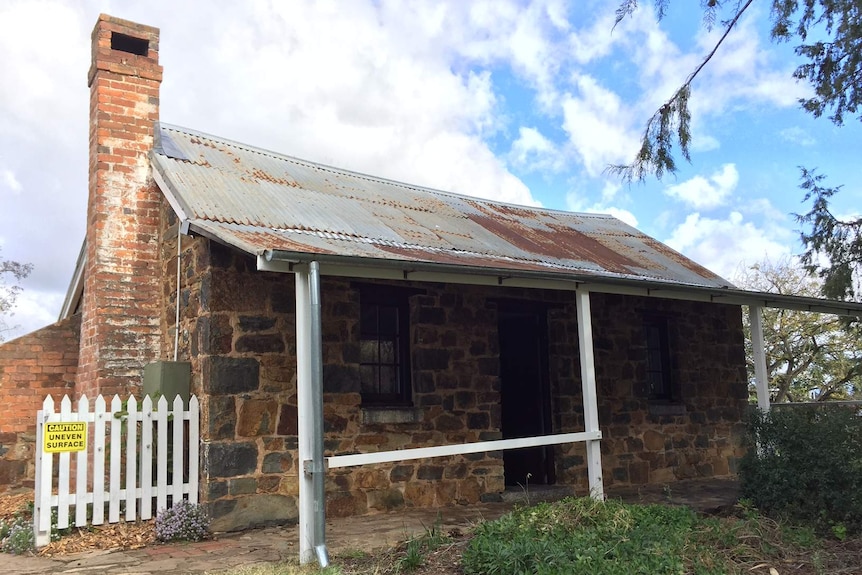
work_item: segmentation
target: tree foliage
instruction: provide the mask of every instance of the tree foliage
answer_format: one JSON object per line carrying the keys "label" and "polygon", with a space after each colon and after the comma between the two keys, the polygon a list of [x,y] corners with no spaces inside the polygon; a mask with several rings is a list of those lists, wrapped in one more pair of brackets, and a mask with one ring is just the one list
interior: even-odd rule
{"label": "tree foliage", "polygon": [[[810,212],[797,216],[797,221],[807,226],[809,230],[801,232],[801,237],[805,250],[802,256],[802,261],[808,270],[817,274],[822,281],[822,293],[827,298],[856,300],[860,293],[860,263],[862,263],[862,218],[851,216],[843,219],[835,216],[830,209],[830,200],[841,188],[824,186],[824,176],[806,168],[801,168],[802,176],[801,188],[805,191],[804,201],[812,201]],[[825,257],[829,262],[828,266],[822,265],[821,257]]]}
{"label": "tree foliage", "polygon": [[4,316],[8,317],[12,315],[12,310],[15,304],[17,297],[22,289],[19,282],[28,276],[32,270],[32,264],[23,264],[15,261],[7,260],[0,258],[0,341],[4,341],[3,332],[13,328],[8,326],[4,320]]}
{"label": "tree foliage", "polygon": [[[764,341],[769,387],[773,392],[772,401],[778,403],[789,401],[805,402],[812,398],[821,401],[862,397],[862,344],[855,330],[840,318],[833,315],[782,309],[767,308],[762,311]],[[774,264],[767,260],[754,265],[738,275],[734,283],[751,290],[789,295],[817,297],[821,289],[820,281],[800,266],[786,259]],[[753,373],[753,354],[750,342],[750,329],[747,313],[744,317],[744,328],[749,335],[746,339],[746,358],[749,365],[749,373]]]}
{"label": "tree foliage", "polygon": [[[793,73],[794,78],[809,82],[815,95],[799,100],[802,108],[817,117],[829,112],[829,117],[836,125],[842,125],[846,114],[856,114],[862,104],[862,4],[857,0],[771,0],[771,38],[777,42],[799,40],[794,52],[805,60]],[[621,176],[624,181],[642,181],[653,174],[658,178],[677,171],[675,156],[680,155],[690,161],[690,114],[688,105],[693,81],[713,57],[753,0],[724,1],[720,0],[700,0],[704,25],[710,29],[719,24],[724,30],[713,48],[679,88],[650,118],[644,131],[640,148],[631,164],[609,166],[609,171]],[[624,0],[616,10],[616,25],[638,10],[638,0]],[[660,21],[664,16],[671,0],[654,0],[655,11]]]}

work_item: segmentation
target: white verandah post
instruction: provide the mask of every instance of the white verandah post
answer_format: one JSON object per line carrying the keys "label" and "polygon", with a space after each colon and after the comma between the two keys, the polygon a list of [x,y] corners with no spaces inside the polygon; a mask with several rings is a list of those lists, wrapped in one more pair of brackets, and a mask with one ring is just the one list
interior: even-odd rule
{"label": "white verandah post", "polygon": [[[589,290],[579,289],[575,293],[578,327],[579,354],[580,358],[585,431],[590,432],[599,432],[599,428],[592,330],[591,323],[590,294]],[[603,500],[604,494],[602,474],[601,445],[600,439],[586,441],[586,452],[590,491],[590,496],[596,499]]]}
{"label": "white verandah post", "polygon": [[770,402],[763,332],[762,323],[762,307],[757,305],[749,305],[750,335],[752,345],[758,408],[764,411],[770,411]]}
{"label": "white verandah post", "polygon": [[299,503],[298,507],[299,521],[299,552],[301,565],[310,562],[314,559],[314,514],[313,480],[311,475],[305,473],[303,462],[312,459],[313,447],[313,434],[314,424],[313,419],[311,379],[311,349],[310,345],[311,321],[309,276],[308,272],[296,270],[295,274],[296,304],[297,393],[298,443],[298,459],[297,463],[299,491]]}

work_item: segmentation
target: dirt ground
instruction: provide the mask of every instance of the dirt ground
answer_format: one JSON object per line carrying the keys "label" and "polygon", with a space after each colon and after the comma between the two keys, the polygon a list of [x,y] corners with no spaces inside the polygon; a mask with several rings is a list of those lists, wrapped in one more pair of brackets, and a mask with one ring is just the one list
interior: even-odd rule
{"label": "dirt ground", "polygon": [[[73,527],[58,541],[53,542],[38,551],[38,555],[47,556],[62,555],[100,549],[137,549],[156,543],[154,521],[142,521],[144,522],[111,524],[86,528]],[[33,501],[32,493],[8,494],[0,496],[0,519],[8,523],[23,513],[29,518],[27,504]]]}
{"label": "dirt ground", "polygon": [[[40,555],[49,557],[102,549],[128,550],[157,545],[153,520],[144,522],[114,524],[81,529],[72,527],[69,533],[39,551]],[[862,575],[862,536],[842,542],[836,541],[825,541],[819,565],[815,565],[811,557],[784,557],[779,573],[783,575],[811,575],[820,574],[843,575]],[[435,550],[423,553],[422,564],[410,572],[419,575],[463,575],[459,560],[471,537],[469,533],[456,528],[449,531],[445,542]],[[405,572],[401,565],[406,549],[406,542],[392,549],[373,553],[349,553],[333,556],[333,562],[341,566],[345,573],[357,575]],[[22,513],[26,513],[27,505],[32,499],[32,492],[14,494],[0,494],[0,520],[9,522]],[[751,571],[756,573],[761,571],[756,567]]]}

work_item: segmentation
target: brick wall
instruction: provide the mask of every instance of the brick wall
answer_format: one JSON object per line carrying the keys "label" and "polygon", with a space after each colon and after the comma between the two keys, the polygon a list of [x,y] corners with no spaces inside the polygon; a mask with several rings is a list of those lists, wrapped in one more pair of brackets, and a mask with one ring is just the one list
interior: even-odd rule
{"label": "brick wall", "polygon": [[[203,395],[203,500],[209,504],[219,530],[295,519],[299,466],[296,460],[295,300],[293,275],[257,272],[254,260],[203,239],[182,238],[180,358],[192,361],[195,391]],[[322,278],[325,443],[328,455],[497,439],[501,437],[498,324],[496,300],[536,299],[548,303],[549,371],[553,432],[583,431],[576,309],[572,292],[400,282],[394,284],[422,289],[410,303],[414,419],[388,423],[362,407],[358,385],[359,291],[350,279]],[[592,301],[604,474],[607,485],[633,485],[696,476],[719,476],[732,474],[739,449],[735,442],[747,397],[740,307],[595,294]],[[503,461],[499,452],[334,470],[327,474],[327,513],[337,516],[414,506],[432,506],[492,498],[504,489]],[[650,401],[645,387],[647,355],[643,325],[644,314],[666,314],[672,336],[674,381],[681,393],[672,409]],[[555,447],[556,482],[586,493],[587,477],[582,444]],[[164,228],[164,261],[169,270],[176,266],[176,227]],[[165,274],[165,298],[177,290],[173,274]],[[166,316],[163,323],[172,330],[174,318]]]}
{"label": "brick wall", "polygon": [[0,345],[0,491],[20,487],[32,487],[34,478],[36,414],[46,396],[51,395],[57,403],[64,395],[73,395],[78,358],[78,342],[81,318],[79,314]]}
{"label": "brick wall", "polygon": [[149,176],[148,153],[153,145],[154,123],[158,120],[159,92],[162,70],[158,63],[158,29],[101,14],[93,32],[92,65],[89,73],[90,97],[90,169],[86,245],[86,262],[82,308],[81,349],[77,391],[92,397],[99,393],[128,395],[139,384],[143,366],[156,357],[160,345],[159,322],[161,312],[158,235],[161,194]]}

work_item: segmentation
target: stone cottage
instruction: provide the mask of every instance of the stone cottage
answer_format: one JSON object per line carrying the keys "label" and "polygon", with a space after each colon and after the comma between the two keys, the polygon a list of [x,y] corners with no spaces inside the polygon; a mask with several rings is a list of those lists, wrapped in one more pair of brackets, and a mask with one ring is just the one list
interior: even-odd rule
{"label": "stone cottage", "polygon": [[[746,292],[614,217],[509,205],[413,186],[309,162],[160,122],[158,29],[102,15],[94,28],[91,69],[90,176],[86,239],[60,323],[0,347],[0,395],[26,387],[39,403],[45,393],[140,395],[144,366],[175,356],[191,365],[191,389],[202,405],[201,500],[209,504],[217,530],[296,520],[306,461],[302,430],[323,423],[326,513],[337,516],[401,508],[494,500],[509,486],[554,484],[600,495],[603,486],[669,483],[681,478],[733,476],[740,451],[737,439],[748,400],[741,307],[782,306],[850,313],[846,304]],[[487,447],[439,457],[396,459],[348,467],[343,456],[474,444],[488,441]],[[27,416],[15,428],[4,415],[0,441],[26,454]],[[321,372],[322,422],[301,396],[313,370]],[[7,483],[32,481],[25,466],[18,464]],[[531,446],[513,449],[503,442],[519,438]],[[319,302],[317,315],[308,316],[309,296]]]}

